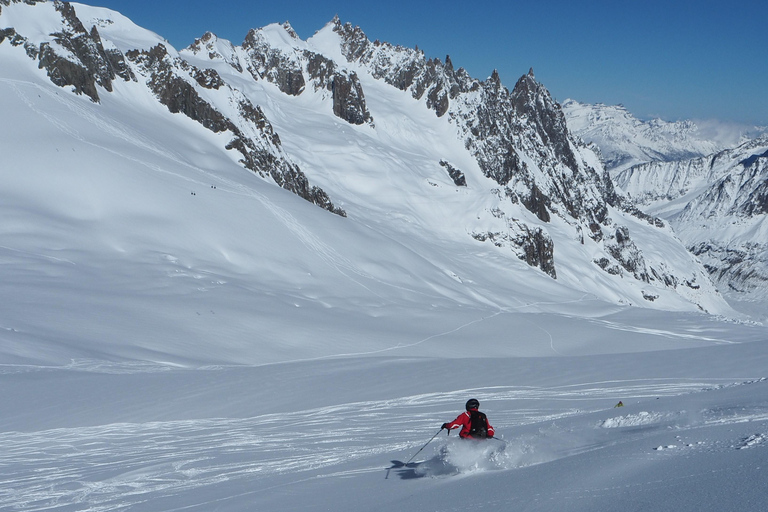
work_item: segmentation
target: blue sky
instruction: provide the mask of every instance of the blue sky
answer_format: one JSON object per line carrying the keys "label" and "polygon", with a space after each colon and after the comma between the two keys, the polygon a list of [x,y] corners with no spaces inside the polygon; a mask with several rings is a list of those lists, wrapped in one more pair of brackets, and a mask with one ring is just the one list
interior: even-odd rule
{"label": "blue sky", "polygon": [[287,20],[304,40],[338,14],[341,20],[359,26],[369,38],[422,49],[428,57],[444,58],[449,54],[455,66],[465,67],[474,78],[486,79],[497,68],[504,84],[510,88],[532,66],[537,77],[559,102],[569,98],[588,103],[622,104],[641,119],[656,117],[671,121],[681,119],[706,119],[768,125],[768,42],[765,37],[768,2],[761,1],[732,3],[720,1],[545,0],[469,2],[465,0],[367,2],[363,0],[259,1],[237,0],[90,0],[83,2],[118,10],[141,26],[159,33],[180,50],[208,30],[239,45],[249,29]]}

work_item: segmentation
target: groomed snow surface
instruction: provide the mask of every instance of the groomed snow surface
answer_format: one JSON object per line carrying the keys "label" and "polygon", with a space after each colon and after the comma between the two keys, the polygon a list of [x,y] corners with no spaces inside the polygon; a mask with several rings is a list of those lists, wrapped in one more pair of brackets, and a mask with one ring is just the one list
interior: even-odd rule
{"label": "groomed snow surface", "polygon": [[[97,104],[52,85],[31,59],[10,44],[0,44],[0,174],[0,391],[0,511],[467,511],[764,511],[768,500],[768,351],[766,326],[679,310],[669,312],[612,304],[528,267],[509,252],[447,228],[468,214],[449,209],[458,192],[422,150],[441,130],[397,147],[375,138],[369,128],[330,123],[339,133],[300,133],[327,145],[320,161],[335,168],[312,169],[312,155],[285,131],[279,133],[311,179],[340,194],[350,218],[331,215],[243,169],[223,147],[229,140],[163,108],[136,83],[120,83]],[[472,397],[478,398],[500,437],[483,443],[463,442],[442,432],[424,446]],[[444,210],[422,205],[412,183],[400,190],[396,164],[421,169],[406,176],[421,183],[423,194],[441,194]],[[372,103],[377,124],[402,123],[403,140],[418,130],[393,110]],[[286,127],[293,113],[312,105],[268,103],[264,109]],[[423,230],[424,218],[445,216],[445,234]],[[368,153],[382,155],[393,149],[374,180],[375,160],[356,167]],[[120,44],[152,37],[127,31]],[[462,152],[451,158],[476,173]],[[602,285],[586,277],[583,287],[595,291]]]}

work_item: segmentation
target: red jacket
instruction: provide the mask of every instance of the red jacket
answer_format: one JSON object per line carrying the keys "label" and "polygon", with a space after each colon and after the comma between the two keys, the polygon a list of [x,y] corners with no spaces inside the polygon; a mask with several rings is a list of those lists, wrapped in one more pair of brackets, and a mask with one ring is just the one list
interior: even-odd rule
{"label": "red jacket", "polygon": [[[461,428],[459,435],[462,438],[473,438],[468,434],[471,427],[471,418],[470,411],[466,411],[461,414],[453,421],[446,424],[446,428],[451,430]],[[486,417],[486,424],[488,437],[493,437],[495,432],[493,428]],[[477,411],[477,409],[472,409],[472,411]]]}

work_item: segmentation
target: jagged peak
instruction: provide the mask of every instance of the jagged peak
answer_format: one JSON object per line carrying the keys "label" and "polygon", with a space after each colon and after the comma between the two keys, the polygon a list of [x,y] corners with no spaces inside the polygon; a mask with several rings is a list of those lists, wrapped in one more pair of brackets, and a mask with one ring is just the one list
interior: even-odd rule
{"label": "jagged peak", "polygon": [[185,49],[196,53],[204,47],[210,47],[216,44],[219,40],[218,36],[212,32],[207,31],[199,38],[195,39],[196,40]]}
{"label": "jagged peak", "polygon": [[299,48],[303,48],[305,45],[288,21],[281,24],[277,23],[270,24],[260,28],[251,29],[246,36],[243,46],[252,46],[267,45],[273,48],[285,50]]}
{"label": "jagged peak", "polygon": [[216,34],[208,31],[188,47],[181,51],[181,54],[203,55],[212,60],[221,60],[227,63],[238,71],[242,72],[243,68],[234,46],[232,42],[226,39],[219,38]]}
{"label": "jagged peak", "polygon": [[292,26],[289,22],[290,21],[285,21],[282,25],[283,29],[294,39],[300,40],[299,36]]}
{"label": "jagged peak", "polygon": [[315,32],[308,40],[309,41],[316,38],[321,37],[330,33],[334,34],[339,33],[342,26],[342,24],[338,14],[337,14],[320,29]]}
{"label": "jagged peak", "polygon": [[343,43],[348,44],[353,42],[360,43],[364,41],[369,43],[367,36],[359,26],[353,26],[351,22],[342,23],[337,14],[332,22],[333,24],[333,30],[341,36]]}
{"label": "jagged peak", "polygon": [[522,101],[528,101],[531,105],[538,103],[545,105],[547,109],[554,108],[560,111],[560,107],[552,97],[548,89],[542,84],[536,80],[532,67],[528,73],[520,77],[512,90],[512,94],[516,99],[516,103],[519,107]]}
{"label": "jagged peak", "polygon": [[536,89],[539,84],[534,75],[531,68],[528,73],[522,75],[516,84],[515,89],[519,87],[526,87],[530,89]]}

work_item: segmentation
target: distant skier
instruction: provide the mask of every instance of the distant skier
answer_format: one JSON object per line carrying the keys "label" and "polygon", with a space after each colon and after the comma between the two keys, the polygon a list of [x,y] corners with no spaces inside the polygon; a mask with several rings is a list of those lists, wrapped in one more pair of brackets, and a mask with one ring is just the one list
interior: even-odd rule
{"label": "distant skier", "polygon": [[479,401],[473,398],[466,402],[466,412],[461,413],[456,419],[449,423],[444,423],[441,428],[451,430],[461,428],[459,436],[464,439],[481,439],[492,438],[495,432],[488,420],[486,415],[478,410],[479,406]]}

